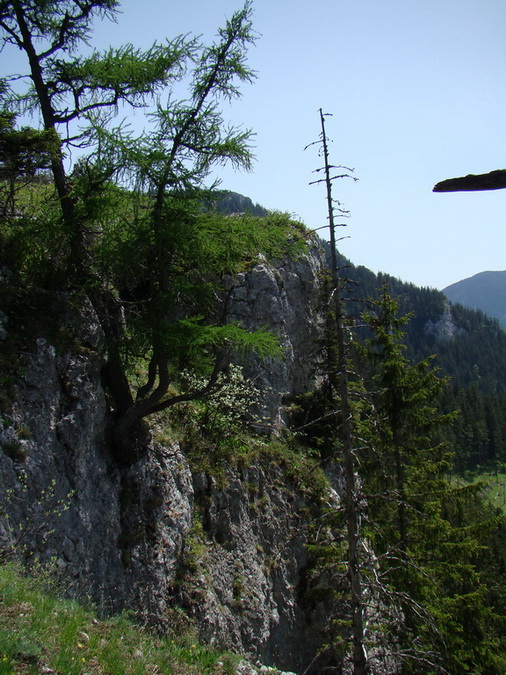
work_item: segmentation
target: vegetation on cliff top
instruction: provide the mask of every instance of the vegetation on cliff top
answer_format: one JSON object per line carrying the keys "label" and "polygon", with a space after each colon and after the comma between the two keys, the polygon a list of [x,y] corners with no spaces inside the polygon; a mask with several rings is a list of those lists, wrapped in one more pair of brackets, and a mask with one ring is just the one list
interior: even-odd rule
{"label": "vegetation on cliff top", "polygon": [[[5,183],[2,246],[4,262],[22,284],[85,293],[100,320],[109,356],[103,373],[114,411],[113,444],[119,463],[135,463],[146,446],[145,418],[168,407],[212,393],[235,352],[254,351],[261,356],[277,352],[276,338],[265,330],[250,331],[226,319],[221,279],[242,269],[260,252],[272,258],[303,247],[300,227],[277,213],[262,219],[246,215],[226,218],[202,205],[213,201],[215,185],[206,185],[214,168],[228,163],[248,170],[252,161],[251,131],[227,126],[220,107],[239,96],[238,84],[251,82],[255,75],[246,63],[246,49],[254,42],[249,1],[219,30],[216,41],[208,47],[192,36],[180,36],[144,51],[127,46],[85,56],[78,52],[89,38],[93,18],[114,18],[119,4],[114,0],[65,0],[57,3],[11,2],[0,2],[0,27],[5,48],[16,46],[26,57],[28,72],[25,91],[13,93],[8,78],[0,86],[0,165]],[[34,206],[26,202],[25,180],[50,167],[51,182],[45,199]],[[119,109],[143,110],[148,124],[136,137],[116,116]],[[15,129],[15,112],[21,109],[40,117],[43,130]],[[190,369],[202,376],[200,387],[184,389],[179,374]],[[143,380],[130,378],[131,364],[143,361]],[[67,151],[77,145],[83,153],[72,166],[66,159]],[[187,90],[179,100],[174,93],[176,86]]]}

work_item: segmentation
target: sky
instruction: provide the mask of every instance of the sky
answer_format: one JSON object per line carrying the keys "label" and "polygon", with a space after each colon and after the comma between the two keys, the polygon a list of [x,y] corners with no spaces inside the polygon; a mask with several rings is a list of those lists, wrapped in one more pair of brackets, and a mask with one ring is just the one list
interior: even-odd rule
{"label": "sky", "polygon": [[[480,272],[506,269],[505,240],[506,190],[472,193],[432,193],[433,184],[446,178],[506,168],[506,2],[502,0],[253,0],[253,29],[260,35],[248,54],[248,63],[257,73],[255,82],[242,87],[242,97],[224,108],[224,118],[232,123],[253,129],[255,161],[252,172],[219,171],[223,188],[244,194],[269,209],[285,211],[314,229],[328,224],[324,187],[310,184],[322,162],[316,147],[303,149],[320,135],[319,108],[330,115],[326,121],[332,163],[352,167],[358,181],[343,179],[334,183],[334,196],[350,213],[339,248],[351,261],[419,285],[440,288]],[[93,43],[101,48],[130,42],[140,47],[184,33],[198,34],[208,44],[235,10],[241,9],[241,0],[122,0],[116,24],[105,21],[96,25]]]}

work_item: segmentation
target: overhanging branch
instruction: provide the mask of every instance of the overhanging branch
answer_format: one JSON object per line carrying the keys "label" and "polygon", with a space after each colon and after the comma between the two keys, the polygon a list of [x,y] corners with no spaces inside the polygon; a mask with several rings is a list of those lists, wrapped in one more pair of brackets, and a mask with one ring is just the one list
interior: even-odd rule
{"label": "overhanging branch", "polygon": [[488,173],[475,175],[471,174],[461,177],[444,180],[436,184],[433,188],[433,192],[477,191],[493,190],[506,188],[506,170],[495,170]]}

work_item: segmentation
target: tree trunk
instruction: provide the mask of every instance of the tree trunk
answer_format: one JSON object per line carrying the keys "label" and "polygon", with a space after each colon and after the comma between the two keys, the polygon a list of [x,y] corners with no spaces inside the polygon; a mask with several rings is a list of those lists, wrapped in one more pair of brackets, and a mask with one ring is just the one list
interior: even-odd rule
{"label": "tree trunk", "polygon": [[[360,524],[359,501],[355,473],[350,400],[349,396],[347,339],[341,287],[338,272],[334,215],[327,141],[323,113],[320,108],[323,148],[324,156],[331,252],[332,295],[334,300],[335,326],[339,360],[338,373],[330,375],[340,394],[341,413],[342,419],[341,433],[345,480],[345,506],[348,550],[347,554],[348,572],[350,581],[352,616],[353,664],[353,675],[364,675],[367,671],[367,661],[364,646],[364,633],[362,583],[360,564]],[[340,381],[337,387],[337,377]]]}
{"label": "tree trunk", "polygon": [[[60,152],[52,156],[51,167],[62,213],[62,219],[69,238],[70,254],[68,265],[71,280],[84,282],[84,243],[81,229],[76,222],[74,204],[66,174],[60,142]],[[41,64],[41,57],[37,54],[30,31],[26,22],[24,13],[20,3],[15,1],[14,6],[17,20],[22,39],[22,44],[28,59],[30,67],[30,74],[37,96],[43,120],[45,130],[54,132],[57,137],[57,125],[55,117],[55,113]]]}
{"label": "tree trunk", "polygon": [[438,183],[433,187],[433,192],[477,191],[483,191],[501,189],[506,188],[506,170],[496,170],[488,173],[475,175],[471,174],[461,177],[444,180]]}
{"label": "tree trunk", "polygon": [[112,445],[115,458],[120,465],[130,466],[140,460],[147,452],[150,436],[149,430],[143,421],[143,414],[138,410],[135,404],[124,413],[118,416],[114,424],[112,436]]}

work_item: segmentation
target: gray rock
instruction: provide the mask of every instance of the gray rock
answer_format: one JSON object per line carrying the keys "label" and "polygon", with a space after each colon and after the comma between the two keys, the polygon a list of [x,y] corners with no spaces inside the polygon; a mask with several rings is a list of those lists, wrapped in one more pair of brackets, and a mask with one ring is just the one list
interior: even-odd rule
{"label": "gray rock", "polygon": [[[14,545],[24,560],[49,565],[62,578],[71,597],[91,597],[106,614],[132,607],[145,622],[166,629],[174,602],[182,602],[196,621],[200,636],[209,643],[235,649],[264,664],[301,671],[318,649],[324,612],[308,612],[302,601],[307,563],[308,513],[315,506],[288,480],[280,466],[226,467],[223,483],[202,472],[192,476],[187,459],[177,445],[153,444],[141,460],[126,469],[115,464],[108,442],[111,419],[100,378],[104,361],[103,334],[88,302],[79,311],[67,309],[62,316],[75,336],[76,347],[62,349],[39,337],[35,349],[24,353],[12,409],[4,412],[0,440],[0,492],[5,496],[0,510],[0,544],[7,549]],[[244,364],[249,377],[262,388],[262,407],[270,429],[283,425],[283,400],[307,389],[314,381],[316,347],[314,341],[319,332],[318,303],[318,273],[324,261],[316,250],[303,258],[281,262],[276,269],[262,260],[250,271],[228,281],[229,319],[241,321],[249,328],[267,327],[277,333],[284,348],[283,358],[263,362],[253,359]]]}
{"label": "gray rock", "polygon": [[7,331],[5,327],[5,325],[7,322],[7,317],[4,313],[0,311],[0,341],[6,340],[7,336]]}
{"label": "gray rock", "polygon": [[74,323],[82,328],[83,334],[78,352],[70,350],[58,351],[43,338],[37,339],[35,352],[25,353],[21,376],[16,385],[16,398],[0,432],[0,490],[4,496],[0,513],[0,541],[4,549],[16,544],[17,554],[28,560],[52,565],[64,579],[69,595],[93,597],[106,613],[130,606],[139,608],[140,596],[149,593],[149,606],[161,615],[167,603],[166,590],[175,573],[184,535],[192,523],[193,491],[188,463],[177,447],[167,448],[153,447],[143,460],[129,470],[119,470],[112,461],[108,441],[109,414],[101,382],[101,372],[104,356],[100,349],[101,331],[86,303],[81,317],[73,317]]}
{"label": "gray rock", "polygon": [[314,382],[317,359],[318,339],[321,334],[321,317],[318,311],[319,299],[319,274],[325,263],[324,253],[316,246],[309,253],[294,260],[288,259],[275,265],[268,264],[262,257],[250,271],[228,279],[226,284],[227,300],[227,321],[236,321],[252,330],[266,328],[278,336],[283,352],[281,357],[262,360],[252,358],[245,364],[245,374],[262,392],[262,404],[257,413],[269,429],[279,430],[286,420],[283,405],[284,401],[310,388]]}
{"label": "gray rock", "polygon": [[455,334],[461,333],[463,329],[459,328],[455,322],[451,310],[451,306],[449,302],[445,302],[444,310],[440,318],[436,322],[429,320],[424,329],[425,334],[434,336],[435,340],[444,341],[450,340]]}
{"label": "gray rock", "polygon": [[196,620],[201,638],[211,644],[238,651],[262,662],[284,668],[300,668],[310,660],[318,646],[318,626],[308,627],[308,617],[300,602],[304,571],[309,562],[306,546],[308,535],[307,511],[311,509],[311,503],[288,481],[279,467],[254,467],[227,470],[224,487],[212,481],[204,481],[201,473],[194,477],[195,498],[202,514],[205,546],[198,562],[199,574],[188,574],[179,592],[180,600]]}

